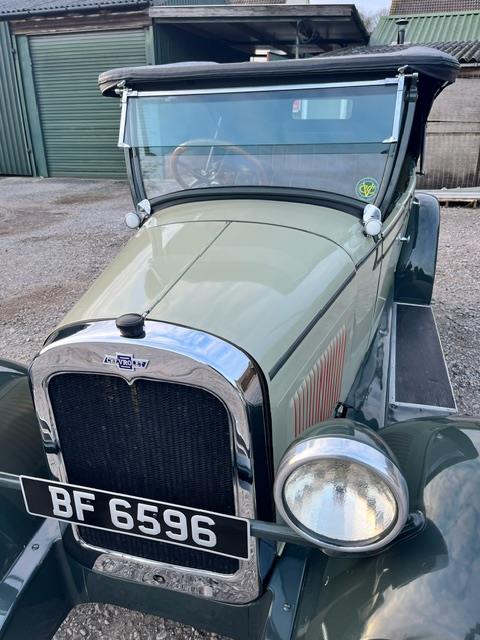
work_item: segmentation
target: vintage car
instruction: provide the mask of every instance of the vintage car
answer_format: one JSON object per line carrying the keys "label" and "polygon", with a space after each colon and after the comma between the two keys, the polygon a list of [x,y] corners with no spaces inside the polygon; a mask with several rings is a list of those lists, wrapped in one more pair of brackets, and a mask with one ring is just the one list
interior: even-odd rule
{"label": "vintage car", "polygon": [[111,603],[163,616],[233,638],[325,640],[472,640],[480,635],[480,423],[458,415],[431,307],[439,227],[439,205],[431,195],[415,194],[416,172],[421,167],[426,121],[434,98],[458,73],[454,58],[429,48],[400,46],[381,50],[266,63],[201,63],[117,69],[100,75],[101,92],[122,102],[119,145],[124,150],[135,209],[125,217],[135,236],[48,338],[29,369],[4,361],[0,370],[0,635],[4,640],[49,639],[73,606],[83,602]]}

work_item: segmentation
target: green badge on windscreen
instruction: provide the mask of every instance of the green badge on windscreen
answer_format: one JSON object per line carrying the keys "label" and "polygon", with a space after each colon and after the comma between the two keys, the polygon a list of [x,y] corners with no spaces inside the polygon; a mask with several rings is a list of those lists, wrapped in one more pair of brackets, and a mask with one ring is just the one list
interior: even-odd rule
{"label": "green badge on windscreen", "polygon": [[369,200],[373,199],[376,195],[378,191],[379,185],[377,181],[374,178],[368,177],[362,179],[357,182],[356,189],[356,195],[360,198],[365,200]]}

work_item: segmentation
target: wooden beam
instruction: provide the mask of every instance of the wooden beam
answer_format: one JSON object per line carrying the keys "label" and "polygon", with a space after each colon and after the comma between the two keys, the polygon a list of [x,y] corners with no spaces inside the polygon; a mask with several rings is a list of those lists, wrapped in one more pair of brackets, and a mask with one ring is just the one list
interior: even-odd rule
{"label": "wooden beam", "polygon": [[13,20],[9,21],[11,32],[15,35],[27,35],[65,33],[83,31],[93,31],[141,28],[152,25],[152,22],[146,9],[141,11],[123,11],[119,12],[105,11],[99,11],[88,13],[76,13],[53,16],[39,16]]}
{"label": "wooden beam", "polygon": [[[358,45],[358,40],[353,38],[344,37],[332,38],[321,38],[321,37],[313,42],[306,42],[300,41],[300,46],[304,48],[307,47],[311,47],[313,51],[317,49],[320,50],[327,49],[333,45],[337,45],[342,48],[349,46]],[[277,48],[283,48],[287,46],[295,44],[295,38],[286,39],[278,38],[276,39],[264,37],[260,43],[262,45],[270,45]],[[236,41],[235,44],[240,45],[244,45],[250,43],[247,41]]]}
{"label": "wooden beam", "polygon": [[197,5],[193,6],[154,6],[149,8],[149,17],[164,21],[205,19],[210,20],[214,19],[234,21],[267,19],[271,21],[310,18],[317,20],[324,19],[330,21],[346,20],[351,21],[354,13],[356,13],[354,5]]}

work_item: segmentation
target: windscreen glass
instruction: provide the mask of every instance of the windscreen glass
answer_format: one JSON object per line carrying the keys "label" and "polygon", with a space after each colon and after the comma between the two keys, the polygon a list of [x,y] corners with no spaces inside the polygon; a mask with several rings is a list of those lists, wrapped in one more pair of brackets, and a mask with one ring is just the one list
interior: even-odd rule
{"label": "windscreen glass", "polygon": [[160,96],[129,97],[124,140],[133,150],[140,166],[146,194],[149,199],[181,190],[210,187],[254,186],[285,187],[320,190],[350,196],[363,201],[373,201],[380,188],[392,137],[397,91],[397,83],[390,82],[360,86],[335,86],[299,89]]}

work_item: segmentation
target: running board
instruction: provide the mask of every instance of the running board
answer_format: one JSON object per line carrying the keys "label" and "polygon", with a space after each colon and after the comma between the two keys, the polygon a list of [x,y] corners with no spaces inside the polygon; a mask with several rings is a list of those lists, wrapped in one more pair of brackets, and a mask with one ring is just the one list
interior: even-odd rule
{"label": "running board", "polygon": [[392,312],[392,337],[389,382],[389,398],[388,417],[392,422],[412,417],[427,415],[447,415],[458,412],[432,308],[429,306],[395,303]]}

